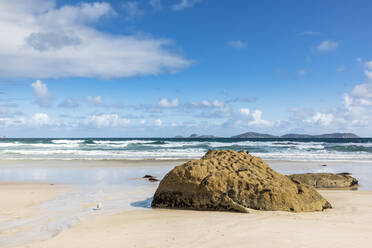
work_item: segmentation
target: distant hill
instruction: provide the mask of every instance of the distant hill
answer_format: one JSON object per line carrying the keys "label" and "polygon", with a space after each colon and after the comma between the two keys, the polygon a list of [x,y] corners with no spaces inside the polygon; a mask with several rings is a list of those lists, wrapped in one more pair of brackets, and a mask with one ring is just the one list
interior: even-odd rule
{"label": "distant hill", "polygon": [[352,133],[332,133],[328,134],[316,135],[298,134],[287,134],[279,137],[282,138],[360,138],[360,137]]}
{"label": "distant hill", "polygon": [[284,138],[288,139],[295,138],[360,138],[360,137],[352,133],[334,133],[317,135],[299,134],[294,134],[294,133],[282,135],[283,136],[275,136],[267,134],[258,133],[254,132],[249,132],[238,135],[230,137],[233,138]]}
{"label": "distant hill", "polygon": [[259,133],[253,132],[248,132],[238,135],[230,137],[232,138],[278,138],[278,136],[274,136],[272,135]]}
{"label": "distant hill", "polygon": [[355,134],[351,133],[331,133],[329,134],[315,135],[312,137],[317,138],[361,138]]}

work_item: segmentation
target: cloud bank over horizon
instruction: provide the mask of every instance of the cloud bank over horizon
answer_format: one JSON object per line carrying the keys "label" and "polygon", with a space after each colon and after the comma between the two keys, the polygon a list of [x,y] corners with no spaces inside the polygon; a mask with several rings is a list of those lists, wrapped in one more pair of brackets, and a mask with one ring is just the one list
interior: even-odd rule
{"label": "cloud bank over horizon", "polygon": [[[360,18],[339,28],[336,24],[350,10],[341,6],[334,7],[338,14],[332,19],[324,13],[315,14],[321,3],[298,3],[295,16],[289,3],[282,3],[285,16],[274,13],[266,15],[267,6],[261,3],[238,0],[235,4],[200,0],[92,1],[20,0],[0,2],[0,57],[0,135],[23,137],[87,136],[136,137],[188,135],[194,133],[230,136],[249,131],[265,132],[270,134],[301,133],[353,132],[363,136],[372,136],[372,55],[369,51],[371,35],[359,30],[368,26],[369,12],[360,11]],[[273,1],[273,9],[280,4]]]}

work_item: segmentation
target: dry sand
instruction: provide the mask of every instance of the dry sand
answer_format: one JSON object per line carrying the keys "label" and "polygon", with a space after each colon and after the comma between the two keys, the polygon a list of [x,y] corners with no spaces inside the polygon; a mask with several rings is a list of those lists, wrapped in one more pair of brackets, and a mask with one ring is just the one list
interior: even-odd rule
{"label": "dry sand", "polygon": [[31,248],[40,247],[67,248],[96,247],[108,247],[112,248],[119,247],[206,247],[287,247],[330,247],[334,248],[343,247],[372,247],[372,191],[320,191],[331,202],[334,208],[323,212],[307,213],[267,212],[254,211],[249,214],[218,212],[205,212],[161,209],[151,210],[128,211],[120,214],[108,216],[100,216],[93,220],[83,222],[51,239],[22,246]]}

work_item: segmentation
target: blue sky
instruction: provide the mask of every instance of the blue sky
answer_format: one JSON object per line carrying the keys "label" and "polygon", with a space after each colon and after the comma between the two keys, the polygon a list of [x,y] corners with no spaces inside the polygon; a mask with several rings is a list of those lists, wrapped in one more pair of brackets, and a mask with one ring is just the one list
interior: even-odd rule
{"label": "blue sky", "polygon": [[372,1],[296,1],[155,0],[121,1],[80,1],[20,0],[15,3],[0,1],[0,57],[0,136],[17,137],[169,137],[194,133],[229,136],[248,131],[266,132],[274,134],[296,133],[354,132],[363,136],[372,136],[372,40],[370,11],[372,7]]}

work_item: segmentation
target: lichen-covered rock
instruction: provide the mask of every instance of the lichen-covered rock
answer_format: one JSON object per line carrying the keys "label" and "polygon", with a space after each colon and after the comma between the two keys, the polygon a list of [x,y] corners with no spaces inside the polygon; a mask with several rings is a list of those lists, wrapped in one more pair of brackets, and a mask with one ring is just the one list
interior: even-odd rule
{"label": "lichen-covered rock", "polygon": [[160,183],[152,202],[152,207],[190,209],[199,210],[216,210],[227,211],[248,212],[248,208],[260,210],[276,210],[300,212],[301,211],[320,211],[332,206],[312,187],[304,184],[298,181],[293,181],[287,177],[274,171],[261,159],[243,152],[227,151],[208,151],[200,160],[192,160],[184,164],[177,166],[166,175]]}
{"label": "lichen-covered rock", "polygon": [[305,184],[312,186],[316,188],[341,189],[357,189],[358,185],[358,180],[354,178],[348,173],[341,173],[337,174],[329,173],[308,173],[304,174],[299,174],[289,175],[289,176],[292,180],[296,180]]}

